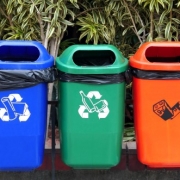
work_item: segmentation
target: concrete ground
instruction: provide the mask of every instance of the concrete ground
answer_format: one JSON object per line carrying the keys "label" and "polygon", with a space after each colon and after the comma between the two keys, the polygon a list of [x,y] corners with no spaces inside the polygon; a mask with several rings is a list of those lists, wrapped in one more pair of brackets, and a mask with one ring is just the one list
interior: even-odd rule
{"label": "concrete ground", "polygon": [[22,172],[1,172],[0,175],[0,180],[180,180],[180,170],[149,170],[139,171],[119,170],[108,170],[104,171],[96,170],[69,170],[67,171],[56,171],[55,174],[55,178],[53,179],[51,171],[42,171]]}

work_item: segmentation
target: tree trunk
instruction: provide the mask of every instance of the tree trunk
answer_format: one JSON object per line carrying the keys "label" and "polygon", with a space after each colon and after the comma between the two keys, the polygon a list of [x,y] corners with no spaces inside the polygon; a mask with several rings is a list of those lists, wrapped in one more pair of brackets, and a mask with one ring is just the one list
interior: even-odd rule
{"label": "tree trunk", "polygon": [[154,13],[152,12],[154,11],[150,12],[150,30],[151,38],[151,42],[153,39],[153,34],[154,28],[154,24],[153,19],[154,21],[153,17]]}
{"label": "tree trunk", "polygon": [[[52,38],[49,43],[49,52],[55,59],[57,56],[56,51],[57,51],[56,49],[58,48],[56,42],[57,40],[54,38]],[[51,101],[52,99],[53,89],[54,83],[49,83],[48,86],[48,101]],[[47,118],[47,131],[48,129],[49,124],[50,120],[51,106],[49,103],[48,107]],[[46,137],[47,139],[48,134],[47,132]]]}

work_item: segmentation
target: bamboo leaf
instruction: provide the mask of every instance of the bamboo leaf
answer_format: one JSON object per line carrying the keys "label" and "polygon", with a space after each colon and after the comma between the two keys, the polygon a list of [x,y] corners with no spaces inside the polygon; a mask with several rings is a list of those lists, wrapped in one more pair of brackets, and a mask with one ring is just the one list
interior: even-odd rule
{"label": "bamboo leaf", "polygon": [[172,34],[173,33],[169,32],[168,37],[168,41],[172,41]]}
{"label": "bamboo leaf", "polygon": [[22,12],[23,6],[24,5],[20,5],[17,9],[17,13],[20,14]]}
{"label": "bamboo leaf", "polygon": [[67,12],[70,16],[71,14],[72,20],[74,20],[75,16],[74,12],[69,9],[68,8]]}
{"label": "bamboo leaf", "polygon": [[103,15],[100,11],[98,11],[100,20],[102,24],[105,24],[105,19]]}
{"label": "bamboo leaf", "polygon": [[80,36],[79,39],[80,40],[86,36],[89,32],[89,30],[84,31]]}
{"label": "bamboo leaf", "polygon": [[178,37],[174,36],[172,36],[172,39],[174,39],[174,41],[179,41]]}
{"label": "bamboo leaf", "polygon": [[31,32],[26,33],[24,39],[29,40],[31,40],[31,33],[33,32],[29,31]]}
{"label": "bamboo leaf", "polygon": [[157,37],[156,36],[155,41],[159,42],[163,41],[167,41],[167,39],[162,37]]}
{"label": "bamboo leaf", "polygon": [[177,13],[180,14],[180,11],[177,9],[172,9],[172,11]]}
{"label": "bamboo leaf", "polygon": [[165,29],[165,38],[169,39],[171,26],[171,22],[168,22]]}
{"label": "bamboo leaf", "polygon": [[178,24],[180,24],[180,20],[176,18],[172,18],[172,22],[173,21]]}
{"label": "bamboo leaf", "polygon": [[129,27],[128,27],[125,29],[124,30],[122,33],[123,36],[126,34],[129,29]]}
{"label": "bamboo leaf", "polygon": [[53,19],[56,21],[58,20],[59,14],[59,10],[58,7],[55,11]]}
{"label": "bamboo leaf", "polygon": [[61,20],[59,21],[64,24],[69,26],[73,26],[75,24],[67,20],[63,19]]}
{"label": "bamboo leaf", "polygon": [[29,12],[31,14],[35,13],[34,12],[34,7],[35,7],[33,3],[30,7]]}
{"label": "bamboo leaf", "polygon": [[18,22],[21,23],[22,22],[25,14],[26,14],[27,10],[25,10],[19,15]]}
{"label": "bamboo leaf", "polygon": [[142,28],[138,30],[137,34],[140,35],[143,33],[146,27],[142,27]]}
{"label": "bamboo leaf", "polygon": [[148,42],[153,41],[151,33],[149,33],[149,35],[147,37],[147,41],[150,41]]}
{"label": "bamboo leaf", "polygon": [[161,15],[159,19],[159,24],[162,24],[166,15],[168,14],[168,11],[166,9]]}
{"label": "bamboo leaf", "polygon": [[55,27],[51,27],[48,34],[48,39],[52,36],[55,30]]}
{"label": "bamboo leaf", "polygon": [[92,11],[93,19],[95,23],[98,23],[98,17],[95,11]]}
{"label": "bamboo leaf", "polygon": [[176,4],[177,6],[178,8],[180,5],[180,1]]}
{"label": "bamboo leaf", "polygon": [[51,22],[51,19],[48,17],[42,17],[42,20],[46,22]]}
{"label": "bamboo leaf", "polygon": [[0,23],[0,27],[3,28],[4,28],[5,25],[7,21],[7,19],[2,19]]}
{"label": "bamboo leaf", "polygon": [[52,4],[48,6],[45,11],[47,13],[52,9],[56,7],[56,4]]}
{"label": "bamboo leaf", "polygon": [[27,25],[29,22],[27,21],[28,22],[23,22],[21,26],[21,29],[24,30],[24,29]]}
{"label": "bamboo leaf", "polygon": [[61,33],[61,26],[59,22],[56,22],[57,30],[57,35],[59,36]]}

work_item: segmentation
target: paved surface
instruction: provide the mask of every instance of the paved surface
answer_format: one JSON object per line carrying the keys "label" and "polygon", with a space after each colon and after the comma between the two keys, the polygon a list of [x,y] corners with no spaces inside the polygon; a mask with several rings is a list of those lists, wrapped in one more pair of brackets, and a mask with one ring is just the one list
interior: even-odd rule
{"label": "paved surface", "polygon": [[[73,170],[69,171],[56,171],[55,176],[55,180],[180,180],[180,170],[151,170],[137,171],[121,170],[123,171],[115,170],[109,170],[105,171],[95,170]],[[52,180],[52,175],[50,171],[35,171],[31,172],[0,172],[0,180]]]}

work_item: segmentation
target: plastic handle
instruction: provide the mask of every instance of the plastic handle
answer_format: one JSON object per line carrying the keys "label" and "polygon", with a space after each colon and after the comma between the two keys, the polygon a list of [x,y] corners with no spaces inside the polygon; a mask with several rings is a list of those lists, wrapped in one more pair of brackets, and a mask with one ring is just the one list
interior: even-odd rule
{"label": "plastic handle", "polygon": [[[177,47],[180,48],[180,43],[178,42],[148,42],[146,43],[140,47],[140,50],[139,48],[138,53],[141,58],[140,57],[141,61],[149,62],[146,57],[146,50],[151,47],[155,47],[159,48],[158,47],[162,48],[165,47],[163,48],[167,47],[165,48],[171,47],[169,48],[175,47],[173,48]],[[165,51],[164,53],[166,53]]]}
{"label": "plastic handle", "polygon": [[96,51],[100,50],[100,51],[104,50],[104,51],[108,50],[113,52],[116,58],[117,58],[117,52],[116,54],[117,49],[113,48],[115,47],[111,45],[105,46],[107,45],[96,45],[98,46],[94,45],[86,45],[78,46],[80,45],[75,45],[71,47],[72,49],[71,48],[71,53],[69,57],[72,59],[75,52],[80,51],[89,51],[87,50],[92,51]]}
{"label": "plastic handle", "polygon": [[[71,74],[110,74],[119,73],[125,71],[127,67],[128,63],[127,59],[126,59],[116,47],[112,45],[73,45],[69,47],[60,55],[60,56],[56,58],[56,66],[60,71],[65,72]],[[83,54],[83,51],[110,51],[114,54],[115,58],[113,63],[107,66],[80,66],[74,63],[73,56],[77,51],[81,51]],[[101,54],[97,54],[98,56]]]}
{"label": "plastic handle", "polygon": [[113,52],[115,56],[115,60],[113,64],[116,65],[116,64],[118,65],[120,60],[123,64],[124,60],[124,58],[117,48],[115,46],[111,45],[73,45],[71,46],[67,49],[65,50],[63,54],[64,58],[61,59],[64,59],[66,64],[66,65],[70,65],[77,66],[74,62],[73,60],[73,56],[75,52],[80,51],[106,51],[108,50]]}
{"label": "plastic handle", "polygon": [[49,56],[49,55],[46,49],[45,48],[40,42],[36,41],[16,40],[1,40],[0,42],[0,46],[22,46],[26,47],[31,46],[36,47],[39,51],[39,56],[38,60],[42,60],[48,58]]}
{"label": "plastic handle", "polygon": [[[146,43],[145,43],[141,46],[140,47],[137,51],[134,56],[131,57],[129,63],[130,61],[130,66],[134,67],[135,68],[147,70],[162,70],[173,71],[180,70],[180,64],[176,62],[169,63],[165,62],[150,62],[146,57],[146,53],[148,49],[148,48],[152,47],[157,48],[155,47],[160,48],[168,48],[168,47],[172,49],[173,48],[179,48],[180,51],[180,42],[148,42]],[[171,56],[166,56],[167,54],[166,49],[165,49],[163,53],[161,51],[161,55],[159,56],[158,52],[156,56],[158,59],[159,57],[166,58],[166,57],[170,58]],[[175,55],[171,53],[169,53],[172,54],[172,58]]]}

